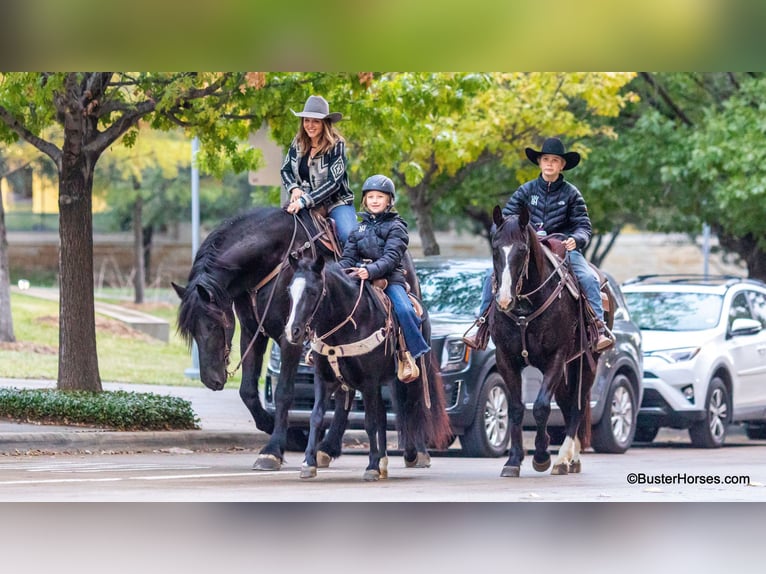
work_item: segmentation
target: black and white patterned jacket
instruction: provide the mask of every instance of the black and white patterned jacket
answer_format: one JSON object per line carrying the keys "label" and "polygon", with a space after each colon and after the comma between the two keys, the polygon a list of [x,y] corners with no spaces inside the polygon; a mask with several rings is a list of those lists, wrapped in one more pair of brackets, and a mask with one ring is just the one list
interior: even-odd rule
{"label": "black and white patterned jacket", "polygon": [[340,204],[353,205],[353,193],[348,186],[348,176],[346,168],[345,143],[340,140],[330,151],[308,160],[310,181],[303,181],[299,174],[299,167],[302,157],[296,140],[294,139],[285,158],[280,172],[283,187],[289,195],[293,188],[301,188],[308,197],[306,207],[324,204],[335,206]]}

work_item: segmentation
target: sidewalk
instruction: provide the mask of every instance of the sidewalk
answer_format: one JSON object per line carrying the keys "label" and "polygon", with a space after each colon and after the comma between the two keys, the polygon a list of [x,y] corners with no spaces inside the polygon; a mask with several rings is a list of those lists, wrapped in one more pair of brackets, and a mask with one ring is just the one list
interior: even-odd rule
{"label": "sidewalk", "polygon": [[[199,420],[200,430],[182,431],[160,431],[130,432],[106,430],[92,427],[45,425],[14,422],[0,418],[0,454],[21,454],[29,452],[83,452],[169,450],[179,449],[192,450],[207,450],[237,448],[260,450],[268,440],[268,435],[257,430],[249,412],[241,400],[237,389],[227,389],[217,392],[207,389],[201,382],[198,387],[187,387],[108,383],[103,383],[104,390],[119,390],[177,396],[189,401]],[[55,388],[57,381],[0,378],[0,387],[31,388]]]}

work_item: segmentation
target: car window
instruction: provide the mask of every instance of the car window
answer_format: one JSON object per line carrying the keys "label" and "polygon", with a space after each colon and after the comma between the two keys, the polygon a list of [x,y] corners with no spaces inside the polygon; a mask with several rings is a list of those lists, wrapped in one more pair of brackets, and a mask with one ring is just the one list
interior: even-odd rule
{"label": "car window", "polygon": [[633,320],[641,330],[690,331],[714,328],[720,320],[723,299],[721,295],[701,293],[656,291],[650,292],[623,292]]}
{"label": "car window", "polygon": [[764,329],[766,329],[766,295],[760,292],[748,290],[745,293],[747,299],[749,303],[753,314],[753,318],[759,321]]}
{"label": "car window", "polygon": [[751,319],[752,317],[745,292],[741,292],[736,294],[732,301],[731,307],[729,311],[728,326],[731,329],[734,320],[742,318]]}
{"label": "car window", "polygon": [[420,282],[422,296],[429,313],[448,313],[464,315],[477,315],[480,304],[483,279],[486,272],[482,269],[459,270],[452,268],[419,268],[417,271]]}

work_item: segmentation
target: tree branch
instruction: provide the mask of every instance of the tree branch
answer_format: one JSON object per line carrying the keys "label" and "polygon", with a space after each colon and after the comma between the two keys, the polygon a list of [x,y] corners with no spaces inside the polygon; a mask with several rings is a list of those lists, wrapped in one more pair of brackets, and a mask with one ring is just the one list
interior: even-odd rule
{"label": "tree branch", "polygon": [[15,118],[4,106],[0,105],[0,117],[10,129],[20,137],[51,158],[57,166],[60,166],[61,150],[53,144],[37,136],[30,131]]}
{"label": "tree branch", "polygon": [[141,119],[141,118],[150,113],[156,108],[156,102],[152,100],[146,100],[136,105],[132,112],[126,112],[106,129],[84,147],[85,152],[91,154],[99,155],[108,147]]}
{"label": "tree branch", "polygon": [[667,91],[660,85],[656,82],[651,74],[646,72],[640,72],[640,76],[651,86],[656,89],[662,99],[671,109],[681,121],[689,127],[693,126],[693,123],[679,107],[674,102]]}

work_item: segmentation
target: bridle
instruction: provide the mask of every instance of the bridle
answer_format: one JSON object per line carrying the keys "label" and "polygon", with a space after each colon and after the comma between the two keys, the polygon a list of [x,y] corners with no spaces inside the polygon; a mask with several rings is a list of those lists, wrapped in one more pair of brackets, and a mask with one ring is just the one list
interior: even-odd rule
{"label": "bridle", "polygon": [[[521,354],[527,364],[530,365],[526,339],[526,328],[532,321],[543,314],[552,304],[564,289],[569,272],[569,266],[564,266],[568,258],[563,258],[553,269],[549,275],[534,289],[526,293],[522,293],[523,285],[523,278],[528,278],[531,249],[528,243],[524,241],[523,245],[526,250],[524,262],[517,278],[515,287],[516,301],[524,300],[531,304],[531,297],[539,292],[555,275],[560,275],[559,282],[545,301],[528,315],[513,313],[515,306],[507,310],[499,310],[515,322],[521,331],[522,350]],[[558,273],[563,266],[564,273]]]}

